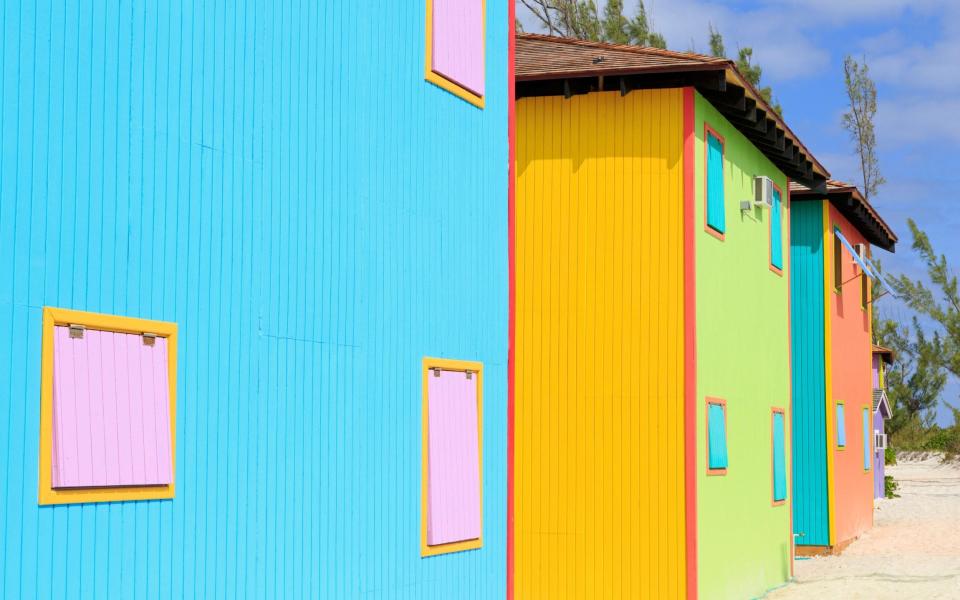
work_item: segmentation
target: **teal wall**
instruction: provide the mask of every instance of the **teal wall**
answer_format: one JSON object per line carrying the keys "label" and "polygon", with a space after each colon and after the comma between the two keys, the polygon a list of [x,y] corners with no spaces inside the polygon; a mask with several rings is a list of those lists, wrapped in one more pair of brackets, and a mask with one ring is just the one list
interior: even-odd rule
{"label": "teal wall", "polygon": [[791,315],[793,398],[793,448],[794,532],[805,534],[796,538],[798,545],[829,545],[826,438],[824,342],[824,300],[823,209],[821,201],[793,201],[791,236]]}
{"label": "teal wall", "polygon": [[[507,2],[487,2],[487,109],[476,108],[423,80],[424,2],[68,2],[0,0],[0,482],[0,598],[270,597],[502,598],[505,587],[507,272]],[[39,507],[37,501],[41,310],[46,305],[178,322],[179,332],[176,498],[170,501]],[[421,358],[426,355],[484,361],[484,548],[425,560],[419,556],[421,440]]]}

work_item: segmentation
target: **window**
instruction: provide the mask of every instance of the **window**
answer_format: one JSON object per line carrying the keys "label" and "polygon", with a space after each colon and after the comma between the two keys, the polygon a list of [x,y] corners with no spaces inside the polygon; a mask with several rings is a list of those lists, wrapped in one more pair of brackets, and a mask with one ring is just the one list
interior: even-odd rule
{"label": "window", "polygon": [[426,358],[423,362],[423,445],[421,555],[426,556],[477,548],[482,546],[482,363]]}
{"label": "window", "polygon": [[835,229],[833,245],[833,266],[834,286],[836,294],[842,294],[843,275],[842,270],[842,242]]}
{"label": "window", "polygon": [[843,449],[846,445],[845,418],[844,407],[843,403],[838,402],[835,407],[836,421],[836,444],[839,449]]}
{"label": "window", "polygon": [[707,474],[712,475],[719,475],[726,474],[728,466],[728,461],[726,427],[726,401],[708,397],[707,402]]}
{"label": "window", "polygon": [[722,240],[725,233],[725,203],[723,166],[724,150],[724,139],[708,126],[705,125],[706,153],[705,227],[707,232]]}
{"label": "window", "polygon": [[46,307],[43,313],[43,335],[39,501],[40,505],[172,498],[174,494],[176,355],[176,324],[128,318]]}
{"label": "window", "polygon": [[425,74],[425,79],[483,109],[485,86],[485,26],[484,22],[485,0],[427,0]]}
{"label": "window", "polygon": [[781,273],[783,268],[782,213],[782,201],[780,189],[774,186],[772,197],[772,206],[770,212],[770,265],[775,272]]}
{"label": "window", "polygon": [[772,411],[772,470],[773,474],[772,499],[774,505],[779,505],[784,503],[787,495],[785,439],[785,413],[783,409],[775,408]]}
{"label": "window", "polygon": [[871,451],[871,440],[870,433],[872,429],[870,421],[870,409],[865,406],[862,410],[863,442],[863,463],[865,471],[869,471],[871,467],[872,452]]}

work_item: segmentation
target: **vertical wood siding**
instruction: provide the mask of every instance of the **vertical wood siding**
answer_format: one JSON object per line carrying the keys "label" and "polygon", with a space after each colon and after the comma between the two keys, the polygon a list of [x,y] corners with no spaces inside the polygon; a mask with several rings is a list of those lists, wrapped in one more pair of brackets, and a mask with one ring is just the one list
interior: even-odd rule
{"label": "vertical wood siding", "polygon": [[827,447],[833,445],[834,440],[827,440],[824,347],[824,263],[822,202],[803,201],[793,203],[790,247],[791,273],[791,310],[793,397],[793,448],[794,532],[804,534],[797,538],[798,545],[829,545],[828,485],[827,480]]}
{"label": "vertical wood siding", "polygon": [[[740,211],[740,201],[752,198],[754,176],[769,176],[780,189],[787,189],[787,179],[768,158],[701,95],[695,94],[696,141],[694,156],[697,165],[695,214],[696,272],[697,405],[701,407],[713,397],[725,400],[726,475],[709,475],[707,410],[696,411],[698,580],[700,597],[719,600],[761,596],[768,590],[784,583],[790,576],[791,557],[790,504],[772,505],[771,412],[774,408],[786,409],[785,419],[790,420],[789,261],[782,276],[770,269],[770,235],[776,233],[787,239],[791,207],[783,203],[779,221],[767,207]],[[703,201],[711,186],[708,152],[710,130],[725,140],[721,178],[725,234],[722,240],[705,230],[710,214]]]}
{"label": "vertical wood siding", "polygon": [[[832,374],[832,400],[844,402],[844,438],[846,450],[834,452],[835,525],[836,536],[834,542],[839,544],[856,537],[873,525],[873,472],[864,468],[862,449],[866,443],[872,449],[872,432],[862,427],[862,408],[872,405],[872,379],[871,368],[872,350],[870,309],[862,307],[860,284],[857,276],[860,272],[847,249],[840,243],[839,258],[831,262],[840,266],[840,281],[845,282],[842,294],[829,293]],[[829,235],[833,238],[834,227],[838,227],[846,239],[853,245],[866,243],[865,237],[830,203],[829,208]],[[864,434],[870,432],[865,441]]]}
{"label": "vertical wood siding", "polygon": [[[507,262],[506,2],[487,2],[486,109],[478,109],[423,80],[425,11],[421,2],[67,2],[1,0],[0,25],[0,482],[0,598],[487,598],[503,596],[505,554]],[[45,305],[174,321],[179,325],[176,499],[166,501],[37,507],[41,309]],[[422,356],[469,358],[485,363],[484,548],[435,558],[419,558]]]}
{"label": "vertical wood siding", "polygon": [[683,317],[682,89],[577,96],[523,99],[517,103],[516,274],[515,566],[516,598],[681,598],[685,596]]}

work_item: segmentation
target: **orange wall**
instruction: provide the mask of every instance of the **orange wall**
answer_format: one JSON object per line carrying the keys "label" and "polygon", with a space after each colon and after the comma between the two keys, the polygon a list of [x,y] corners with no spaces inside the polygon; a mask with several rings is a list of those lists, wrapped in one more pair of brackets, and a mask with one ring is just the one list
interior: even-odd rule
{"label": "orange wall", "polygon": [[846,441],[845,449],[837,449],[835,432],[831,434],[832,451],[834,455],[835,523],[835,543],[841,543],[857,536],[872,526],[873,512],[873,471],[863,469],[863,439],[862,408],[871,406],[872,391],[870,305],[864,310],[861,305],[860,273],[848,251],[842,247],[842,281],[846,282],[841,295],[833,292],[833,229],[837,226],[851,244],[865,243],[864,237],[830,204],[829,209],[829,235],[825,245],[829,254],[827,281],[830,291],[832,391],[832,412],[837,402],[844,402]]}

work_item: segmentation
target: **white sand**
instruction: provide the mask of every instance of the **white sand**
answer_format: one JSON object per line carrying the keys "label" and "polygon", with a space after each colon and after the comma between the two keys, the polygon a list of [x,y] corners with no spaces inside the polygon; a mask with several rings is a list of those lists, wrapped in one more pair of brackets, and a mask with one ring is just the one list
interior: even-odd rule
{"label": "white sand", "polygon": [[795,561],[795,581],[768,594],[771,599],[923,599],[960,599],[960,464],[943,465],[937,456],[887,467],[887,474],[893,475],[900,485],[900,498],[881,500],[875,512],[874,528],[852,543],[840,556],[820,557]]}

